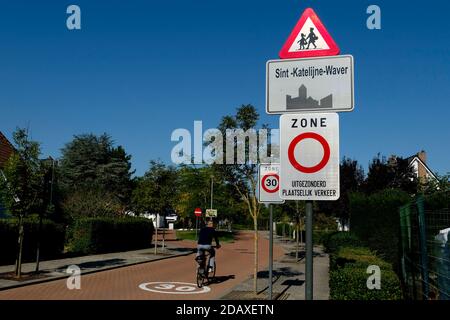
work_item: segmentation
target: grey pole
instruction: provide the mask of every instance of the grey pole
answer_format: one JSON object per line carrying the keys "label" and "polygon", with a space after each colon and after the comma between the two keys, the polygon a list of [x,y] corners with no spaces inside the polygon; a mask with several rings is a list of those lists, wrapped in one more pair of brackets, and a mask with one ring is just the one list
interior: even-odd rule
{"label": "grey pole", "polygon": [[156,222],[155,225],[156,225],[155,230],[155,238],[154,253],[156,256],[157,252],[157,248],[158,232],[158,222]]}
{"label": "grey pole", "polygon": [[213,176],[211,176],[211,194],[210,205],[210,209],[213,209]]}
{"label": "grey pole", "polygon": [[269,203],[270,213],[269,218],[270,222],[269,233],[269,300],[272,300],[273,290],[272,286],[273,278],[273,205]]}
{"label": "grey pole", "polygon": [[196,240],[198,240],[198,218],[196,215]]}
{"label": "grey pole", "polygon": [[298,200],[296,200],[296,211],[298,222],[297,220],[296,231],[296,262],[298,262],[299,256],[299,234],[301,231],[299,225],[299,213],[298,204]]}
{"label": "grey pole", "polygon": [[306,201],[306,260],[306,279],[305,294],[306,300],[313,300],[313,239],[312,235],[313,229],[312,227],[313,213],[312,201]]}

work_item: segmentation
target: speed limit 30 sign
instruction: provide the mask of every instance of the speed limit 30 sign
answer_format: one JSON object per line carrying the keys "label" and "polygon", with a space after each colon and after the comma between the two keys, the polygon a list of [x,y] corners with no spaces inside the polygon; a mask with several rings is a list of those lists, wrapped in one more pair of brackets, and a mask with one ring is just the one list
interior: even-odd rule
{"label": "speed limit 30 sign", "polygon": [[280,179],[279,175],[280,169],[280,164],[260,164],[259,169],[258,179],[259,189],[259,203],[282,203],[285,201],[279,198]]}
{"label": "speed limit 30 sign", "polygon": [[281,182],[279,191],[281,199],[290,200],[336,200],[340,197],[339,182],[340,178],[339,173],[339,117],[337,113],[311,114],[285,114],[280,117],[280,154],[281,170],[280,174]]}

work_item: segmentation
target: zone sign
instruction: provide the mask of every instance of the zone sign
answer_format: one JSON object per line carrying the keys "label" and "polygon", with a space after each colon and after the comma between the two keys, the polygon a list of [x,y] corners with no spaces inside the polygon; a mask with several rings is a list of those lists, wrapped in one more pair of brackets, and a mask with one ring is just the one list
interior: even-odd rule
{"label": "zone sign", "polygon": [[280,118],[280,160],[281,164],[280,177],[280,198],[286,200],[336,200],[340,197],[339,170],[339,117],[337,113],[323,113],[317,114],[311,113],[309,114],[283,114]]}
{"label": "zone sign", "polygon": [[280,164],[260,164],[258,173],[259,195],[259,203],[282,203],[285,201],[279,198],[280,178],[279,174],[280,172]]}

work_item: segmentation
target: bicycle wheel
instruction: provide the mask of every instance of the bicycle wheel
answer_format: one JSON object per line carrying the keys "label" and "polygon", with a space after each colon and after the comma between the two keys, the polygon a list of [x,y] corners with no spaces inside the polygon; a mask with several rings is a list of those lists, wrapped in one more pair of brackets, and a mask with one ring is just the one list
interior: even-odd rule
{"label": "bicycle wheel", "polygon": [[214,261],[213,269],[212,272],[209,272],[209,278],[214,278],[216,274],[216,262]]}
{"label": "bicycle wheel", "polygon": [[198,288],[202,288],[203,284],[204,278],[200,271],[199,272],[199,268],[197,268],[197,284]]}

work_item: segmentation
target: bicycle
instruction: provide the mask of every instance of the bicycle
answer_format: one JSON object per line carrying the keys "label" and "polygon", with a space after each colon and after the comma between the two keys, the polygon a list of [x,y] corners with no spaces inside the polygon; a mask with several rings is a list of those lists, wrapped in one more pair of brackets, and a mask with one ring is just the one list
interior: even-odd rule
{"label": "bicycle", "polygon": [[209,269],[211,256],[208,250],[203,249],[202,248],[201,253],[198,257],[196,257],[197,264],[198,262],[197,273],[197,285],[200,289],[204,285],[209,283],[210,279],[214,278],[216,273],[216,263],[214,260],[213,269],[210,271]]}

